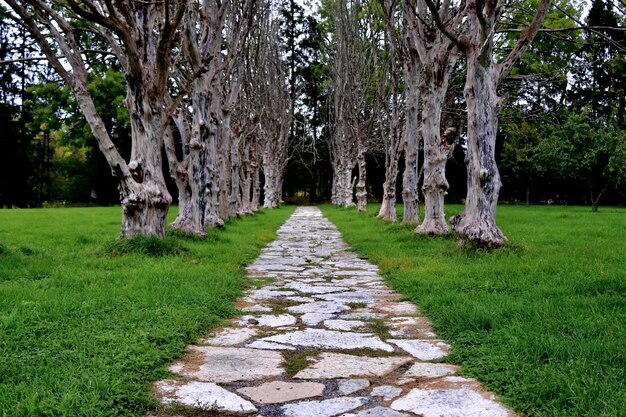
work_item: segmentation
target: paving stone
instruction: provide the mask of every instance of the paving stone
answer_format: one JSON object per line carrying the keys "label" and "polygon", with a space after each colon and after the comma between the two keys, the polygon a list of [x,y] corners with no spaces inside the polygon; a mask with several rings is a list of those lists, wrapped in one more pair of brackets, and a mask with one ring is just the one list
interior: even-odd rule
{"label": "paving stone", "polygon": [[240,309],[240,311],[245,312],[269,312],[273,310],[269,307],[265,306],[261,304],[256,304],[248,306],[247,306]]}
{"label": "paving stone", "polygon": [[363,397],[342,397],[325,400],[317,401],[307,401],[281,406],[285,417],[333,417],[359,407],[363,405],[367,402],[367,398]]}
{"label": "paving stone", "polygon": [[380,310],[396,315],[407,315],[418,314],[418,310],[416,306],[409,302],[391,302],[393,303],[388,303],[377,306]]}
{"label": "paving stone", "polygon": [[296,379],[324,379],[343,378],[355,376],[382,376],[391,372],[401,366],[414,360],[409,357],[374,357],[358,356],[336,353],[325,352],[320,355],[313,364],[297,373],[294,377]]}
{"label": "paving stone", "polygon": [[321,294],[316,297],[328,301],[333,301],[341,303],[361,303],[361,302],[369,304],[375,301],[374,297],[379,293],[376,291],[349,291],[351,292],[346,292],[326,294]]}
{"label": "paving stone", "polygon": [[302,293],[311,294],[322,294],[339,292],[348,290],[348,288],[332,285],[334,286],[324,285],[318,285],[296,284],[291,284],[290,288]]}
{"label": "paving stone", "polygon": [[256,380],[283,375],[281,364],[283,359],[281,353],[267,350],[243,348],[200,346],[189,346],[192,357],[178,362],[169,367],[171,371],[180,375],[202,381],[220,383],[225,383],[238,381]]}
{"label": "paving stone", "polygon": [[343,380],[339,380],[337,383],[338,387],[338,392],[342,395],[349,395],[369,387],[371,383],[366,379],[347,379]]}
{"label": "paving stone", "polygon": [[429,325],[430,321],[424,317],[391,317],[389,325],[393,328],[400,328],[406,326],[425,325],[423,324]]}
{"label": "paving stone", "polygon": [[246,347],[251,348],[257,349],[272,350],[296,350],[296,347],[282,344],[264,341],[256,340],[246,345]]}
{"label": "paving stone", "polygon": [[349,349],[366,348],[390,352],[394,351],[393,347],[383,342],[378,336],[368,333],[345,332],[320,329],[304,329],[306,330],[285,333],[264,338],[260,340],[292,345],[309,347],[339,349]]}
{"label": "paving stone", "polygon": [[254,401],[258,403],[265,404],[283,403],[306,398],[321,396],[325,388],[324,384],[311,382],[291,383],[280,381],[274,381],[253,387],[249,387],[238,389],[237,392],[242,394]]}
{"label": "paving stone", "polygon": [[363,319],[367,320],[374,319],[379,319],[383,317],[379,314],[368,311],[358,311],[360,312],[347,313],[343,313],[340,317],[344,319]]}
{"label": "paving stone", "polygon": [[433,332],[425,329],[414,327],[401,327],[397,330],[389,330],[389,335],[393,337],[416,337],[428,339],[436,339],[437,335]]}
{"label": "paving stone", "polygon": [[415,414],[425,417],[506,417],[509,415],[508,410],[494,401],[485,399],[477,392],[466,389],[439,389],[435,390],[413,389],[407,395],[396,400],[391,404],[391,408],[398,411],[409,411]]}
{"label": "paving stone", "polygon": [[255,316],[247,315],[242,317],[236,322],[239,324],[251,325],[263,327],[278,327],[294,325],[297,321],[296,317],[289,314],[284,314],[280,315],[265,315]]}
{"label": "paving stone", "polygon": [[287,310],[293,313],[307,314],[305,313],[332,314],[339,313],[350,309],[351,308],[342,303],[327,301],[318,301],[320,302],[315,302],[300,304],[302,305],[288,307]]}
{"label": "paving stone", "polygon": [[460,367],[453,365],[434,363],[415,363],[403,376],[409,377],[436,378],[454,374],[460,369]]}
{"label": "paving stone", "polygon": [[225,389],[213,383],[193,381],[183,383],[173,380],[166,380],[155,383],[155,388],[161,397],[161,401],[166,404],[178,403],[179,404],[204,410],[212,410],[237,414],[250,414],[258,411],[252,403]]}
{"label": "paving stone", "polygon": [[447,382],[460,383],[473,383],[477,382],[476,380],[472,378],[468,378],[457,376],[449,376],[442,379]]}
{"label": "paving stone", "polygon": [[362,328],[366,326],[366,322],[355,320],[350,320],[333,319],[324,321],[324,326],[332,330],[336,330],[349,331],[355,329]]}
{"label": "paving stone", "polygon": [[374,388],[371,393],[372,396],[383,397],[384,400],[390,400],[399,396],[402,392],[401,388],[389,385],[385,385],[383,386],[379,386]]}
{"label": "paving stone", "polygon": [[371,409],[360,412],[356,414],[344,414],[339,417],[409,417],[408,415],[385,407],[376,407]]}
{"label": "paving stone", "polygon": [[245,342],[259,333],[255,329],[245,328],[225,328],[214,334],[212,337],[200,339],[200,343],[216,346],[234,346]]}
{"label": "paving stone", "polygon": [[248,292],[248,298],[253,300],[264,299],[264,300],[269,299],[273,299],[282,297],[293,296],[297,293],[293,291],[283,291],[267,290],[259,289],[261,290],[256,290]]}
{"label": "paving stone", "polygon": [[418,359],[424,361],[428,361],[442,358],[448,355],[447,350],[443,349],[448,348],[449,346],[443,342],[437,341],[430,342],[430,341],[399,339],[389,339],[388,342],[395,344]]}
{"label": "paving stone", "polygon": [[316,301],[313,298],[300,296],[294,296],[292,297],[286,297],[286,299],[292,301],[300,303],[308,303]]}
{"label": "paving stone", "polygon": [[309,326],[315,326],[324,321],[332,318],[336,316],[334,314],[320,313],[306,313],[299,317],[303,323]]}

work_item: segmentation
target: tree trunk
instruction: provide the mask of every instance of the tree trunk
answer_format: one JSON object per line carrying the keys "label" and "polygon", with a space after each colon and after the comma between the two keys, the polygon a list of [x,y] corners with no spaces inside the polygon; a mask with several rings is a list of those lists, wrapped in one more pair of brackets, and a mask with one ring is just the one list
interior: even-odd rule
{"label": "tree trunk", "polygon": [[418,120],[418,92],[416,84],[416,76],[413,71],[407,69],[405,63],[405,76],[411,77],[411,80],[406,80],[405,103],[405,119],[404,144],[405,166],[403,176],[403,189],[402,193],[404,206],[403,217],[403,223],[411,224],[419,222],[418,166],[419,135]]}
{"label": "tree trunk", "polygon": [[354,184],[352,180],[352,173],[354,162],[350,161],[346,158],[342,165],[343,169],[340,173],[340,180],[339,182],[341,186],[340,191],[340,205],[345,208],[355,207],[353,192]]}
{"label": "tree trunk", "polygon": [[[421,94],[424,104],[421,109],[421,130],[424,141],[424,177],[423,186],[425,214],[422,224],[416,228],[416,233],[440,235],[448,233],[449,229],[445,220],[444,205],[444,200],[449,185],[445,176],[445,171],[448,154],[448,147],[443,142],[441,136],[441,119],[442,109],[447,88],[447,82],[437,85],[434,81],[434,74],[428,74],[425,78]],[[432,71],[427,67],[425,72]]]}
{"label": "tree trunk", "polygon": [[597,212],[599,207],[599,202],[601,197],[607,188],[608,185],[605,185],[595,199],[594,197],[593,186],[590,190],[590,195],[592,206],[592,212]]}
{"label": "tree trunk", "polygon": [[264,187],[264,200],[263,207],[272,209],[278,207],[279,203],[279,197],[276,192],[277,174],[275,170],[274,160],[276,156],[272,154],[270,140],[266,144],[266,151],[263,156]]}
{"label": "tree trunk", "polygon": [[496,224],[496,210],[501,181],[495,159],[495,149],[498,115],[498,108],[500,100],[496,92],[496,75],[492,64],[483,65],[484,57],[479,54],[477,49],[473,49],[466,52],[467,56],[467,78],[464,91],[467,107],[468,118],[466,160],[468,173],[467,186],[467,196],[464,210],[459,216],[455,216],[451,219],[454,229],[462,240],[470,240],[482,245],[493,246],[502,246],[507,240]]}
{"label": "tree trunk", "polygon": [[165,237],[167,213],[172,200],[165,183],[162,164],[162,155],[163,137],[165,125],[158,108],[160,103],[149,103],[142,89],[131,89],[127,99],[131,122],[132,142],[131,160],[128,165],[131,176],[120,178],[119,187],[123,210],[122,223],[120,238],[126,238],[140,235]]}
{"label": "tree trunk", "polygon": [[220,177],[218,153],[219,120],[217,119],[217,115],[220,110],[215,108],[220,106],[218,100],[212,99],[210,105],[211,110],[206,121],[206,148],[205,152],[206,157],[204,166],[206,177],[206,204],[204,212],[204,227],[221,227],[225,224],[219,213],[219,207]]}
{"label": "tree trunk", "polygon": [[387,221],[397,221],[396,204],[396,184],[398,173],[398,159],[396,158],[390,160],[386,165],[386,174],[385,176],[386,180],[383,185],[383,197],[382,204],[377,217],[381,218]]}
{"label": "tree trunk", "polygon": [[253,165],[254,171],[252,188],[251,211],[255,212],[259,210],[260,202],[261,189],[260,172],[260,168],[258,163],[255,163],[254,167]]}
{"label": "tree trunk", "polygon": [[389,116],[389,129],[385,143],[386,150],[385,167],[385,181],[383,185],[383,199],[381,208],[377,216],[387,221],[397,221],[396,204],[396,189],[398,173],[398,162],[403,149],[403,135],[401,121],[401,114],[398,89],[399,83],[394,69],[392,67],[392,97],[390,106],[391,110]]}
{"label": "tree trunk", "polygon": [[360,139],[358,145],[357,163],[358,167],[358,181],[356,186],[357,208],[357,212],[365,212],[367,204],[366,176],[366,165],[365,154],[366,150],[362,139]]}

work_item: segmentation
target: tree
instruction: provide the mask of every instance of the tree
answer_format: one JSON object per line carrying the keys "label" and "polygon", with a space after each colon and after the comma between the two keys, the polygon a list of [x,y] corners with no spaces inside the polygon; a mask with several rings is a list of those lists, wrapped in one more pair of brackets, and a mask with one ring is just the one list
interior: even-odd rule
{"label": "tree", "polygon": [[392,40],[395,36],[395,29],[387,23],[382,42],[384,51],[388,50],[392,53],[381,53],[380,63],[377,67],[379,72],[377,77],[378,83],[378,99],[381,104],[377,119],[379,132],[382,136],[382,141],[385,152],[385,181],[383,185],[383,197],[378,216],[388,221],[397,221],[396,206],[396,187],[399,170],[398,166],[404,143],[403,125],[404,115],[404,98],[401,89],[401,70],[398,64],[400,56],[400,52]]}
{"label": "tree", "polygon": [[[584,33],[585,42],[579,52],[579,58],[574,71],[574,82],[570,91],[570,100],[578,107],[588,107],[593,117],[608,117],[622,115],[626,112],[626,89],[623,76],[626,72],[626,31],[623,24],[614,10],[613,2],[609,0],[594,0],[587,16],[586,23],[587,28]],[[621,124],[626,127],[626,122]]]}
{"label": "tree", "polygon": [[406,0],[404,4],[407,24],[410,29],[406,35],[411,37],[419,58],[418,63],[420,98],[422,102],[419,129],[424,141],[424,181],[422,189],[424,194],[425,216],[421,225],[416,228],[416,233],[431,234],[444,234],[448,232],[444,211],[444,197],[449,186],[445,176],[446,163],[452,150],[456,135],[456,128],[451,126],[444,129],[441,125],[442,114],[449,83],[460,52],[452,39],[436,29],[436,20],[451,22],[450,27],[460,27],[465,14],[449,2],[445,2],[429,14],[427,5],[423,0],[414,1]]}
{"label": "tree", "polygon": [[171,226],[192,234],[203,235],[205,227],[221,226],[231,215],[235,215],[239,209],[238,205],[239,167],[238,143],[231,140],[231,119],[240,88],[241,74],[241,62],[256,5],[255,0],[227,1],[204,0],[189,7],[184,16],[181,32],[181,47],[176,61],[176,80],[180,90],[176,97],[168,98],[171,103],[179,102],[173,118],[181,144],[178,148],[171,131],[166,136],[166,149],[170,171],[179,191],[179,214]]}
{"label": "tree", "polygon": [[[37,43],[54,69],[70,87],[99,145],[118,181],[123,210],[120,238],[138,235],[152,235],[164,237],[166,215],[172,200],[166,186],[162,168],[162,142],[169,115],[165,105],[172,51],[178,28],[189,1],[178,1],[170,3],[133,2],[129,3],[89,0],[30,0],[24,1],[6,0],[12,11],[11,18],[26,29]],[[130,116],[132,144],[130,161],[124,160],[116,148],[88,89],[88,55],[79,35],[83,30],[97,35],[109,49],[105,52],[114,54],[124,72],[127,90],[126,103]]]}
{"label": "tree", "polygon": [[498,114],[504,99],[498,95],[497,90],[500,83],[509,73],[529,46],[540,27],[551,4],[551,0],[541,0],[531,23],[521,34],[513,48],[502,62],[498,62],[494,54],[494,43],[497,20],[503,13],[504,2],[495,0],[480,1],[476,0],[467,0],[466,5],[467,22],[463,33],[457,37],[452,28],[439,18],[436,6],[432,0],[425,0],[439,28],[463,53],[467,59],[466,79],[464,95],[468,107],[466,163],[468,168],[467,195],[463,212],[450,220],[460,239],[488,246],[499,246],[508,241],[496,224],[496,210],[501,181],[495,159],[495,146],[497,131]]}
{"label": "tree", "polygon": [[376,112],[372,110],[372,93],[376,65],[374,47],[378,47],[372,39],[378,40],[372,30],[371,10],[364,4],[359,1],[346,2],[334,1],[331,5],[333,21],[335,49],[331,65],[331,76],[333,88],[333,115],[332,119],[333,131],[329,146],[333,171],[331,202],[344,207],[354,207],[353,189],[356,181],[352,177],[353,169],[358,162],[359,173],[358,188],[359,210],[364,210],[366,199],[365,177],[366,173],[365,162],[365,154],[368,148],[369,137]]}
{"label": "tree", "polygon": [[549,126],[545,138],[536,148],[536,162],[540,168],[540,173],[551,173],[564,180],[576,180],[583,184],[589,194],[593,213],[598,210],[600,199],[609,187],[621,188],[626,184],[626,130],[620,129],[618,120],[613,120],[606,126],[603,119],[597,120],[590,114],[580,114],[570,113],[562,125]]}

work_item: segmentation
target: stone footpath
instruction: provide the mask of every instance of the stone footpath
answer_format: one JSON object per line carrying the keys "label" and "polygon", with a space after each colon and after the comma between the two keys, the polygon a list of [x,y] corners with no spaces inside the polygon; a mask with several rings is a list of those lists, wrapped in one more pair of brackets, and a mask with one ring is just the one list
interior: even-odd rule
{"label": "stone footpath", "polygon": [[[435,335],[428,321],[412,303],[400,301],[400,296],[389,289],[377,273],[378,268],[350,253],[334,225],[324,218],[318,208],[300,207],[278,231],[278,236],[247,269],[249,277],[258,289],[249,290],[237,307],[245,314],[233,321],[232,325],[189,347],[186,355],[169,368],[177,377],[155,383],[155,393],[164,404],[177,404],[191,408],[215,411],[215,416],[252,415],[259,417],[389,417],[412,416],[437,417],[505,417],[514,415],[500,404],[473,379],[455,376],[460,367],[439,363],[451,348]],[[177,407],[178,414],[184,414],[185,407]]]}

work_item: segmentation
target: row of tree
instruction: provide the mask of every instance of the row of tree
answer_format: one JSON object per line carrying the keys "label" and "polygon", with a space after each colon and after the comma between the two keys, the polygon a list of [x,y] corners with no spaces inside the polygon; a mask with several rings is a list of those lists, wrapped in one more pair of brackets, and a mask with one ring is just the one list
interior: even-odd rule
{"label": "row of tree", "polygon": [[[385,155],[385,180],[379,217],[395,221],[396,181],[399,161],[404,152],[403,197],[405,222],[417,222],[418,171],[417,166],[419,146],[423,146],[422,187],[426,215],[415,232],[427,234],[446,234],[449,230],[444,215],[444,199],[449,187],[446,177],[446,165],[456,144],[460,143],[464,151],[467,176],[464,212],[449,219],[459,238],[494,246],[502,245],[507,240],[496,224],[496,207],[502,182],[496,162],[497,139],[499,131],[509,135],[504,154],[515,168],[523,168],[515,153],[524,152],[524,141],[532,140],[532,136],[519,130],[530,125],[518,117],[499,130],[497,121],[509,95],[514,95],[515,106],[507,109],[506,116],[530,104],[535,112],[548,113],[551,109],[541,101],[559,100],[562,120],[560,125],[548,124],[541,127],[544,136],[531,148],[526,172],[518,172],[519,178],[556,173],[561,177],[584,178],[589,181],[590,198],[595,211],[599,198],[608,187],[623,185],[626,178],[626,138],[623,119],[623,72],[626,47],[624,32],[610,2],[594,1],[584,26],[568,2],[556,3],[549,22],[564,26],[548,28],[542,33],[572,33],[586,28],[591,35],[579,52],[590,55],[585,59],[586,68],[563,73],[577,82],[572,91],[567,92],[568,82],[559,86],[566,91],[547,91],[535,71],[557,61],[536,53],[553,54],[553,45],[534,48],[534,60],[522,63],[528,75],[516,70],[517,85],[505,85],[505,81],[528,50],[551,9],[552,1],[525,2],[481,1],[382,0],[377,3],[355,0],[332,5],[335,45],[331,79],[334,87],[334,132],[331,151],[334,175],[333,203],[345,206],[353,206],[351,172],[358,165],[357,202],[358,210],[364,210],[364,158],[368,145],[364,138],[380,135]],[[583,116],[569,114],[561,109],[572,102],[589,113],[598,120],[593,122]],[[530,86],[533,97],[524,96]],[[464,120],[459,115],[458,108],[466,113]]]}
{"label": "row of tree", "polygon": [[[605,0],[594,0],[585,23],[572,1],[424,0],[327,0],[308,6],[289,0],[190,0],[127,3],[91,0],[7,0],[0,31],[4,117],[9,144],[3,165],[12,178],[37,177],[37,181],[0,188],[2,204],[26,200],[14,190],[30,190],[41,201],[76,192],[95,201],[112,201],[116,184],[124,210],[121,237],[165,233],[165,215],[176,194],[180,212],[172,226],[197,235],[233,216],[253,212],[263,202],[266,207],[277,207],[286,192],[317,199],[327,194],[334,204],[365,209],[368,197],[382,188],[380,217],[396,221],[396,197],[404,201],[403,222],[418,224],[417,233],[438,234],[448,233],[443,201],[450,188],[446,172],[452,157],[466,160],[453,173],[457,197],[465,189],[465,210],[450,220],[459,237],[495,247],[507,241],[494,220],[501,183],[496,157],[511,191],[509,199],[524,189],[526,200],[550,178],[563,182],[584,180],[595,208],[605,190],[619,191],[626,176],[626,135],[623,80],[625,41],[623,4]],[[417,204],[422,194],[426,213],[420,223]],[[106,180],[105,170],[113,172],[115,183]]]}
{"label": "row of tree", "polygon": [[[25,30],[56,73],[69,89],[117,183],[123,208],[121,237],[140,235],[165,236],[165,218],[172,201],[164,173],[166,165],[178,191],[179,214],[172,226],[194,234],[204,234],[204,228],[220,225],[231,216],[251,212],[260,205],[260,167],[263,166],[264,206],[275,207],[281,199],[282,177],[287,157],[286,142],[291,122],[288,80],[278,41],[278,26],[273,23],[275,13],[270,4],[255,0],[144,2],[54,1],[9,1],[5,18],[12,19],[18,29]],[[110,95],[98,81],[123,76],[123,102],[111,103],[100,100]],[[116,144],[115,135],[123,125],[130,134],[130,144]],[[107,120],[106,116],[123,103],[128,115]],[[47,120],[58,116],[58,106]]]}

